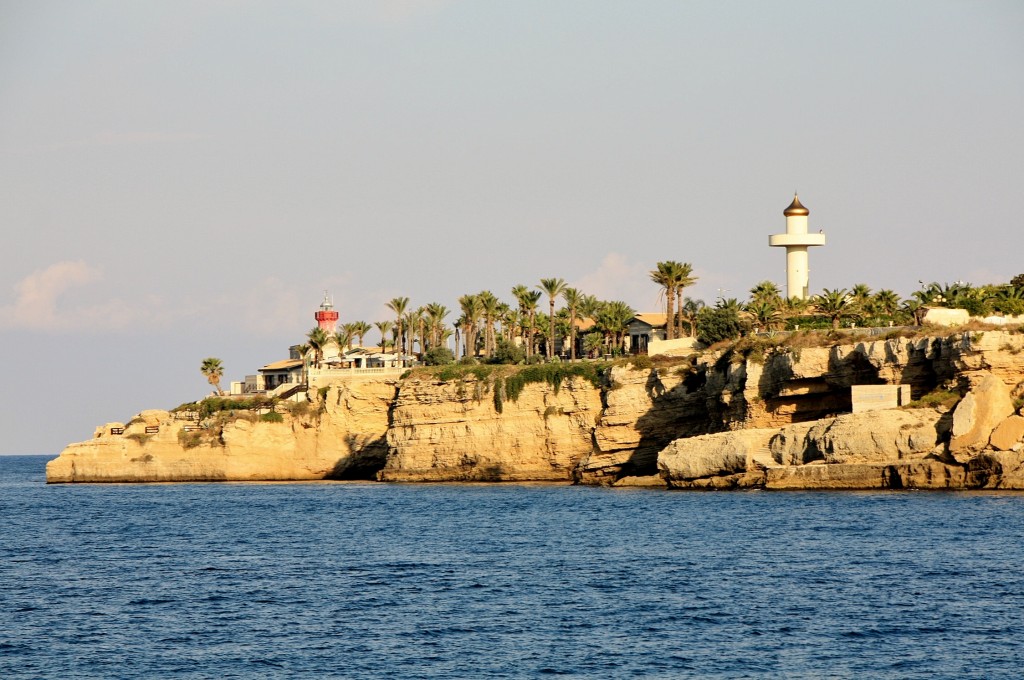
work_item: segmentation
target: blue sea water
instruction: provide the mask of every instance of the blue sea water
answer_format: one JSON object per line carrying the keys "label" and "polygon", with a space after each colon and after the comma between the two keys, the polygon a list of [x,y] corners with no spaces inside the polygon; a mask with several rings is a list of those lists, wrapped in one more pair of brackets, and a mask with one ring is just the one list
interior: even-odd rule
{"label": "blue sea water", "polygon": [[532,485],[394,485],[356,483],[112,485],[44,485],[44,457],[0,457],[0,678],[508,678],[544,676],[674,678],[1011,678],[1024,674],[1024,495],[985,493],[859,493],[677,492]]}

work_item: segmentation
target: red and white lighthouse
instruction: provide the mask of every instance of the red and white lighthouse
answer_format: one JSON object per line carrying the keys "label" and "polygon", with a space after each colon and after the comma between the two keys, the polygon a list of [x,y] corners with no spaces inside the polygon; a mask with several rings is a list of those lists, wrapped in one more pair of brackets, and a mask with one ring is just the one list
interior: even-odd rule
{"label": "red and white lighthouse", "polygon": [[333,309],[333,304],[328,295],[327,291],[325,291],[325,297],[318,310],[314,315],[319,327],[331,335],[335,332],[336,325],[339,318],[339,313]]}

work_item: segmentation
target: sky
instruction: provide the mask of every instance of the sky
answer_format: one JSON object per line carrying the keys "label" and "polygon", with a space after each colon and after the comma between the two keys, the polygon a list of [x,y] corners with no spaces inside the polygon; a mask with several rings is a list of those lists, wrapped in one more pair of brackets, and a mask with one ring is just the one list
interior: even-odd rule
{"label": "sky", "polygon": [[0,454],[57,454],[66,443],[88,439],[97,425],[203,397],[209,391],[198,365],[209,355],[223,359],[226,383],[280,358],[307,333],[326,288],[344,321],[390,319],[385,303],[396,295],[457,308],[458,296],[487,289],[509,302],[511,287],[557,276],[588,293],[653,312],[662,305],[648,273],[661,259],[690,262],[699,280],[686,294],[712,303],[719,296],[743,298],[762,279],[785,285],[785,253],[767,246],[769,234],[785,231],[783,212],[796,190],[810,211],[810,231],[825,230],[829,244],[811,251],[810,292],[862,283],[908,295],[923,282],[1001,283],[1024,270],[1024,3],[932,0],[895,2],[496,0],[177,0],[173,2],[0,0],[0,345],[8,379],[0,397]]}

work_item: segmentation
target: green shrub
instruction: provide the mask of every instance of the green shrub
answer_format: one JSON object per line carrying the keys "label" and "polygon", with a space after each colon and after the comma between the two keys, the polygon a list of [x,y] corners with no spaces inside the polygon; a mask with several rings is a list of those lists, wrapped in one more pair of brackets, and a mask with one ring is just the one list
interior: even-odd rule
{"label": "green shrub", "polygon": [[517,364],[524,363],[526,359],[526,352],[524,348],[513,343],[504,338],[498,337],[494,354],[488,361],[488,363],[497,364]]}
{"label": "green shrub", "polygon": [[264,422],[279,423],[283,422],[284,418],[281,414],[274,411],[270,411],[265,413],[260,416],[260,421]]}
{"label": "green shrub", "polygon": [[438,346],[427,350],[423,355],[422,359],[424,364],[428,366],[435,366],[448,365],[455,362],[455,358],[454,354],[449,348],[442,346]]}
{"label": "green shrub", "polygon": [[958,392],[947,390],[941,388],[937,388],[906,405],[909,408],[932,408],[943,407],[949,409],[953,408],[960,400],[961,396]]}
{"label": "green shrub", "polygon": [[698,314],[696,323],[698,340],[705,345],[710,345],[721,340],[738,338],[743,332],[745,327],[735,310],[727,308],[704,308]]}

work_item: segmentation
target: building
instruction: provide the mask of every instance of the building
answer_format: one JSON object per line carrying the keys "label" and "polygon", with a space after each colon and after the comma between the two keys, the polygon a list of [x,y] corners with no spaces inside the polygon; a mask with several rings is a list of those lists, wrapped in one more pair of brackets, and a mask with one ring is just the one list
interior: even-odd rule
{"label": "building", "polygon": [[667,313],[643,312],[637,314],[628,321],[626,334],[629,340],[629,350],[632,354],[647,353],[650,341],[666,339]]}
{"label": "building", "polygon": [[792,298],[805,299],[809,298],[809,268],[808,247],[824,246],[826,242],[825,233],[808,234],[808,222],[809,210],[801,204],[796,193],[794,199],[784,212],[786,219],[786,233],[769,236],[769,247],[784,247],[786,251],[787,273],[787,297]]}

